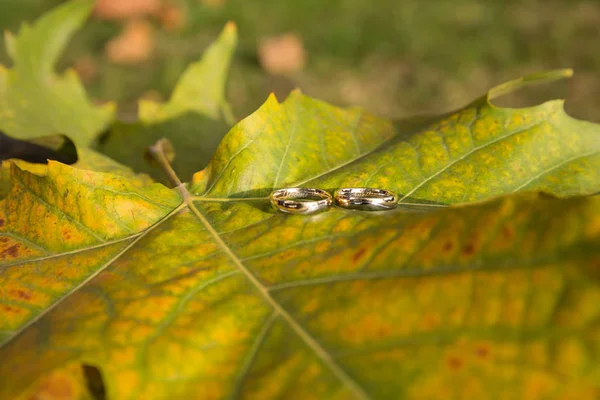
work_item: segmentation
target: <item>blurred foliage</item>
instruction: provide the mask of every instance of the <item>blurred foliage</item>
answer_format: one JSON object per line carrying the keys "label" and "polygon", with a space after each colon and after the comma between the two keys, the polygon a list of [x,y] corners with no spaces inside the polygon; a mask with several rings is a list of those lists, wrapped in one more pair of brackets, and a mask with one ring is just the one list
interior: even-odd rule
{"label": "blurred foliage", "polygon": [[[154,99],[166,99],[186,66],[199,58],[205,48],[217,35],[226,21],[233,20],[238,24],[240,42],[229,84],[229,97],[237,117],[245,116],[257,108],[271,91],[284,98],[292,87],[299,87],[306,93],[335,103],[362,105],[375,112],[396,117],[457,108],[499,82],[536,71],[572,66],[577,74],[571,82],[537,88],[504,103],[517,106],[536,103],[550,98],[568,97],[567,109],[572,115],[600,122],[599,78],[600,56],[596,50],[600,42],[600,2],[588,0],[514,0],[504,1],[484,0],[424,1],[414,0],[288,0],[275,2],[264,0],[172,0],[168,3],[182,13],[184,23],[177,29],[166,29],[159,18],[151,17],[155,49],[151,59],[135,65],[121,66],[110,62],[105,55],[105,44],[118,35],[124,23],[94,19],[90,21],[84,31],[76,36],[61,64],[63,68],[77,63],[89,75],[85,80],[93,98],[101,100],[118,100],[123,118],[133,118],[138,97],[148,96]],[[263,39],[290,32],[302,37],[309,58],[305,70],[284,77],[271,76],[260,67],[256,50]],[[3,0],[0,4],[0,28],[16,30],[20,20],[31,20],[61,1],[57,0]],[[6,62],[6,56],[0,48],[0,62]]]}

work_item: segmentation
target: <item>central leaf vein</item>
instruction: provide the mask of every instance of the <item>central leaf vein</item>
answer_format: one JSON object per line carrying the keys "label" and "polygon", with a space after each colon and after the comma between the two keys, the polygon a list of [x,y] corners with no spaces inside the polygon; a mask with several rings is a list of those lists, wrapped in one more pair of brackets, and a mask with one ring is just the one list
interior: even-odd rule
{"label": "central leaf vein", "polygon": [[[258,279],[241,261],[233,252],[206,218],[198,209],[193,202],[189,193],[183,192],[183,196],[190,209],[205,227],[217,243],[252,284],[275,311],[279,315],[285,319],[292,329],[307,345],[315,354],[345,386],[352,390],[357,397],[363,399],[368,399],[369,397],[359,385],[351,378],[347,374],[337,363],[331,355],[319,344],[315,338],[298,323],[291,314],[278,303],[271,295],[268,290]],[[180,190],[185,190],[182,186]]]}

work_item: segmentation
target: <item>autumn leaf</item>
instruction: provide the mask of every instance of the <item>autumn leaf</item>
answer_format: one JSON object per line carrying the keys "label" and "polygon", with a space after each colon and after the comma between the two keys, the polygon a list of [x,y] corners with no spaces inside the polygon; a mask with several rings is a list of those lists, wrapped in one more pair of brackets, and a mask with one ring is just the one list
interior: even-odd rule
{"label": "autumn leaf", "polygon": [[[281,105],[274,97],[228,132],[207,168],[176,190],[130,183],[127,178],[81,170],[51,162],[43,176],[12,166],[12,191],[0,205],[0,280],[0,329],[3,339],[0,351],[0,398],[12,398],[79,364],[99,368],[109,399],[166,398],[430,398],[434,397],[483,398],[496,393],[516,398],[595,398],[600,393],[598,349],[600,201],[596,196],[561,199],[533,193],[521,193],[475,204],[451,207],[408,203],[459,203],[522,190],[543,190],[562,196],[598,192],[598,126],[568,117],[556,101],[525,109],[499,109],[485,98],[460,111],[410,132],[396,132],[390,122],[357,109],[339,109],[295,92]],[[384,187],[402,193],[402,205],[392,212],[360,212],[333,208],[317,215],[299,216],[273,212],[265,196],[274,187],[308,185],[330,189],[348,185]]]}
{"label": "autumn leaf", "polygon": [[291,33],[287,33],[283,35],[264,39],[260,43],[258,50],[258,57],[263,68],[268,72],[274,75],[292,75],[304,69],[306,62],[306,51],[304,47],[302,39],[299,35]]}
{"label": "autumn leaf", "polygon": [[[74,167],[85,170],[89,170],[97,172],[105,172],[128,178],[132,182],[134,181],[141,185],[148,185],[154,182],[148,175],[141,173],[136,173],[132,170],[97,152],[90,149],[82,148],[77,153],[77,162],[71,165]],[[20,168],[39,175],[46,175],[48,170],[45,163],[33,163],[15,159],[13,160],[4,160],[0,162],[0,199],[3,199],[8,193],[10,189],[11,173],[10,175],[11,165],[11,161]]]}
{"label": "autumn leaf", "polygon": [[172,142],[177,154],[173,166],[183,179],[189,180],[193,173],[206,166],[222,138],[235,121],[225,97],[226,78],[237,41],[236,29],[234,23],[228,23],[220,36],[205,52],[201,60],[190,65],[179,80],[169,100],[163,104],[147,100],[139,100],[139,121],[134,123],[117,122],[94,148],[121,163],[131,167],[138,171],[148,173],[158,180],[163,178],[162,172],[148,165],[143,156],[145,148],[165,136]]}
{"label": "autumn leaf", "polygon": [[394,130],[390,121],[375,117],[359,109],[340,110],[295,92],[281,105],[272,97],[255,113],[233,128],[221,145],[206,169],[195,175],[190,188],[192,192],[207,198],[267,196],[273,188],[299,186],[319,187],[331,189],[339,187],[379,187],[389,189],[401,194],[400,202],[423,200],[449,204],[481,200],[501,194],[529,190],[539,190],[559,196],[591,194],[596,193],[600,185],[600,125],[574,119],[565,113],[562,100],[550,101],[538,106],[518,109],[498,108],[488,100],[504,90],[514,90],[525,84],[554,79],[569,74],[569,70],[537,75],[507,83],[491,90],[487,95],[461,110],[417,126],[416,130]]}
{"label": "autumn leaf", "polygon": [[105,50],[106,57],[112,62],[117,64],[134,65],[148,60],[152,55],[155,46],[153,35],[152,26],[148,21],[142,20],[130,20],[124,27],[120,35],[106,43]]}
{"label": "autumn leaf", "polygon": [[10,70],[0,66],[0,130],[10,136],[20,139],[28,139],[59,134],[66,135],[82,148],[88,146],[95,138],[114,118],[115,105],[110,103],[101,107],[93,106],[88,100],[75,71],[69,70],[58,76],[54,71],[54,65],[70,37],[84,22],[90,13],[94,2],[87,0],[71,0],[44,15],[32,27],[24,23],[16,37],[9,33],[5,34],[5,43],[7,51],[14,65]]}

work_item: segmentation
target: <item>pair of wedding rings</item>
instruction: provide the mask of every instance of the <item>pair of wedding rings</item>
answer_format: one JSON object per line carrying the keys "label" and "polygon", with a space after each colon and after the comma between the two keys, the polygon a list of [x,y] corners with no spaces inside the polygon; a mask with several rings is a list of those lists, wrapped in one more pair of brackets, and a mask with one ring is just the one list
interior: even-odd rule
{"label": "pair of wedding rings", "polygon": [[306,214],[315,212],[330,207],[334,201],[337,206],[345,208],[372,211],[383,210],[387,210],[395,208],[398,202],[398,196],[393,192],[386,190],[374,188],[342,188],[335,191],[333,198],[330,193],[324,190],[313,188],[283,188],[272,192],[270,196],[271,203],[274,208],[284,212],[296,214]]}

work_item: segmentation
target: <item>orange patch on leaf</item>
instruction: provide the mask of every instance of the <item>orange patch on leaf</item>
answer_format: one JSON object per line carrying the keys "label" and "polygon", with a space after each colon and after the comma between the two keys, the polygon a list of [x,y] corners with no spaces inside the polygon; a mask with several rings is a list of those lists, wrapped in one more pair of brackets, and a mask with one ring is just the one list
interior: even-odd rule
{"label": "orange patch on leaf", "polygon": [[489,357],[490,353],[490,352],[489,348],[482,346],[480,346],[476,348],[475,353],[480,359],[486,359]]}
{"label": "orange patch on leaf", "polygon": [[447,363],[448,367],[453,370],[456,371],[462,368],[464,364],[462,360],[460,358],[456,357],[453,356],[453,357],[448,358]]}
{"label": "orange patch on leaf", "polygon": [[9,293],[10,295],[23,300],[29,300],[32,298],[31,293],[21,289],[17,289],[15,290],[9,290]]}
{"label": "orange patch on leaf", "polygon": [[445,243],[443,247],[444,252],[451,252],[454,247],[454,244],[450,241],[449,241]]}
{"label": "orange patch on leaf", "polygon": [[22,312],[22,310],[15,307],[10,306],[6,305],[2,305],[1,308],[1,309],[7,313],[16,314],[21,314]]}

